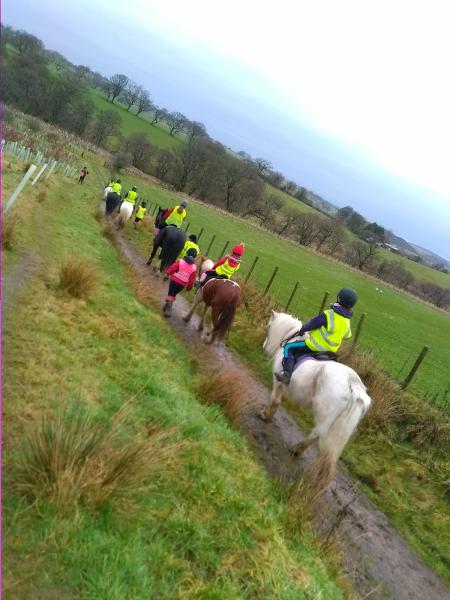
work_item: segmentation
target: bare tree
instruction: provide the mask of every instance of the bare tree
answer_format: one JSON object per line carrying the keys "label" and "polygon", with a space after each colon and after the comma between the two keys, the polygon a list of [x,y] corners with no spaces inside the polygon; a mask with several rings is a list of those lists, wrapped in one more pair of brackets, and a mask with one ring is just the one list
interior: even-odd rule
{"label": "bare tree", "polygon": [[378,248],[375,243],[367,243],[360,241],[356,240],[351,244],[349,248],[348,257],[349,263],[356,267],[360,270],[367,268],[377,254]]}
{"label": "bare tree", "polygon": [[284,234],[289,232],[296,221],[298,214],[298,210],[291,209],[287,209],[282,211],[281,216],[281,220],[277,223],[275,227],[275,231],[279,237]]}
{"label": "bare tree", "polygon": [[321,249],[323,245],[335,236],[337,230],[340,229],[340,226],[334,219],[325,217],[319,217],[317,221],[317,231],[315,239],[316,245],[316,249],[319,250]]}
{"label": "bare tree", "polygon": [[244,217],[249,216],[253,216],[259,220],[262,226],[266,226],[272,222],[275,214],[282,208],[283,204],[282,200],[277,196],[273,194],[269,195],[265,194],[256,200],[245,198],[245,203],[243,207],[241,215]]}
{"label": "bare tree", "polygon": [[311,245],[317,236],[319,219],[316,215],[310,212],[306,213],[302,213],[298,212],[294,224],[294,236],[297,242],[302,245],[307,246]]}
{"label": "bare tree", "polygon": [[127,107],[126,110],[129,111],[132,106],[137,102],[142,92],[144,91],[142,87],[133,81],[129,80],[126,86],[121,95],[121,99]]}
{"label": "bare tree", "polygon": [[146,135],[143,133],[135,133],[125,138],[125,151],[130,154],[132,159],[132,164],[136,167],[144,171],[148,169],[150,157],[156,149],[154,147],[150,142]]}
{"label": "bare tree", "polygon": [[136,102],[137,112],[136,110],[136,115],[146,112],[152,109],[153,105],[149,92],[145,89],[141,88],[139,95]]}
{"label": "bare tree", "polygon": [[93,126],[92,137],[93,142],[98,145],[103,145],[109,136],[116,134],[121,124],[122,120],[115,110],[98,111],[99,112]]}
{"label": "bare tree", "polygon": [[203,123],[196,121],[187,121],[185,125],[185,130],[187,134],[188,139],[192,140],[197,137],[208,137],[205,125]]}
{"label": "bare tree", "polygon": [[159,122],[163,121],[168,114],[168,112],[166,109],[157,107],[158,106],[154,106],[153,109],[153,117],[151,122],[152,124],[156,124]]}
{"label": "bare tree", "polygon": [[74,76],[76,80],[86,82],[91,72],[90,68],[84,65],[77,65],[74,70]]}
{"label": "bare tree", "polygon": [[282,187],[283,191],[290,195],[294,195],[297,191],[298,187],[296,183],[294,181],[290,180],[285,180]]}
{"label": "bare tree", "polygon": [[178,133],[184,130],[185,127],[188,120],[182,113],[178,112],[171,112],[166,115],[165,120],[169,127],[169,135],[174,136]]}
{"label": "bare tree", "polygon": [[260,176],[265,176],[266,173],[273,168],[272,164],[269,160],[262,158],[256,158],[254,161],[257,171]]}
{"label": "bare tree", "polygon": [[39,38],[24,31],[17,31],[14,36],[14,44],[18,51],[22,55],[39,55],[43,53],[44,48],[44,44]]}
{"label": "bare tree", "polygon": [[164,149],[162,149],[157,152],[156,167],[155,172],[156,176],[161,180],[165,180],[167,175],[169,171],[173,165],[174,158],[172,153]]}
{"label": "bare tree", "polygon": [[126,75],[122,74],[115,74],[109,78],[106,90],[108,94],[108,99],[113,103],[116,98],[121,94],[128,84],[129,79]]}

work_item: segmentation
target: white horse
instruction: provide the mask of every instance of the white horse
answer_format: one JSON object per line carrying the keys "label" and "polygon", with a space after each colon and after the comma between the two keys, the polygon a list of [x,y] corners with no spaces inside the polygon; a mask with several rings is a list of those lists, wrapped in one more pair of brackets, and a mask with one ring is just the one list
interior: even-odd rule
{"label": "white horse", "polygon": [[107,195],[112,191],[112,188],[110,186],[106,186],[104,189],[103,200],[106,200]]}
{"label": "white horse", "polygon": [[117,218],[117,224],[119,228],[123,228],[128,220],[131,216],[133,212],[134,205],[126,200],[124,200],[121,205],[119,214]]}
{"label": "white horse", "polygon": [[[273,358],[273,385],[270,404],[260,417],[266,420],[271,420],[280,404],[284,391],[288,394],[292,401],[302,406],[310,407],[314,415],[314,429],[292,451],[298,455],[315,442],[319,443],[319,455],[325,462],[331,474],[334,470],[336,463],[351,435],[371,404],[371,399],[368,395],[365,387],[357,373],[347,366],[337,362],[308,359],[294,370],[290,382],[287,386],[279,382],[274,374],[282,369],[282,359],[283,355],[282,342],[299,331],[302,325],[301,321],[287,314],[273,311],[268,323],[267,336],[262,348]],[[297,336],[296,340],[303,340],[307,336]]]}

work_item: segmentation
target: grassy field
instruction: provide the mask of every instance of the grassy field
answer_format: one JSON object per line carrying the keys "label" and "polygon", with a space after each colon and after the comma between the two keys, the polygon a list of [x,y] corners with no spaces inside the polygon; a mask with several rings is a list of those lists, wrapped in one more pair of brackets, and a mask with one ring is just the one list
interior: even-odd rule
{"label": "grassy field", "polygon": [[[449,463],[430,446],[417,447],[403,441],[395,441],[382,431],[367,430],[363,428],[344,453],[343,461],[350,472],[359,479],[361,486],[392,519],[404,536],[425,560],[450,580],[447,559],[448,541],[448,506],[445,493],[445,481]],[[373,316],[373,335],[376,340],[384,341],[390,329],[377,324],[377,319],[393,313],[398,317],[405,310],[415,324],[422,319],[427,319],[429,332],[435,333],[437,343],[440,328],[448,340],[448,316],[441,313],[399,292],[383,288],[383,295],[376,291],[377,282],[360,274],[278,239],[259,229],[194,201],[189,209],[190,231],[198,231],[203,224],[205,229],[200,245],[205,251],[213,232],[217,237],[211,253],[215,259],[223,248],[225,241],[247,241],[248,249],[242,271],[245,276],[256,253],[261,257],[254,273],[255,281],[261,286],[266,283],[274,264],[282,265],[277,258],[281,252],[285,254],[284,266],[288,272],[288,276],[277,278],[273,290],[280,303],[286,302],[292,281],[301,273],[302,287],[294,307],[302,316],[308,310],[311,315],[317,310],[328,281],[334,281],[341,276],[345,278],[357,278],[358,288],[362,293],[364,308],[368,313],[367,326],[362,335],[363,345],[368,345],[366,337]],[[92,155],[91,179],[82,191],[89,192],[82,198],[80,188],[63,194],[79,206],[80,216],[57,237],[66,237],[78,247],[78,229],[85,227],[82,215],[96,207],[100,187],[95,184],[104,178],[106,172]],[[266,382],[270,374],[260,346],[248,332],[241,333],[237,326],[229,338],[230,344]],[[136,182],[140,192],[149,201],[157,201],[162,205],[172,204],[177,197],[158,187],[123,175],[125,188]],[[136,232],[129,226],[126,232],[130,240],[146,254],[151,237],[146,228]],[[446,378],[431,368],[428,372],[428,383],[418,378],[413,389],[421,389],[417,383],[425,385],[425,390],[435,385],[440,375],[443,384]],[[34,224],[20,230],[24,245],[38,227]],[[6,257],[12,263],[17,260],[18,250]],[[384,367],[392,373],[388,350]],[[434,361],[445,366],[445,361],[438,356]],[[270,268],[264,267],[263,259],[271,263]],[[28,220],[29,216],[25,211],[22,218]],[[322,290],[315,284],[321,281]],[[419,371],[420,377],[424,377],[424,371]]]}
{"label": "grassy field", "polygon": [[[232,243],[245,241],[247,249],[240,273],[245,276],[257,255],[259,259],[251,278],[261,287],[265,287],[275,267],[280,267],[270,291],[281,307],[285,305],[296,281],[300,283],[299,290],[289,309],[305,321],[318,312],[325,291],[330,291],[330,301],[341,286],[353,286],[358,290],[359,301],[355,311],[354,324],[364,311],[367,315],[360,341],[360,346],[372,350],[388,373],[395,379],[400,380],[405,377],[422,347],[427,344],[431,349],[411,385],[412,391],[434,397],[437,393],[436,403],[443,405],[447,400],[445,393],[450,384],[447,366],[450,361],[450,346],[441,342],[450,338],[450,317],[404,293],[339,263],[330,260],[275,236],[249,223],[192,200],[188,211],[189,231],[197,233],[204,227],[200,247],[206,250],[213,235],[217,236],[210,253],[213,259],[218,258],[228,240],[230,249]],[[145,198],[165,206],[173,204],[177,196],[156,186],[144,186]],[[141,234],[140,239],[143,248],[148,249],[149,238]]]}
{"label": "grassy field", "polygon": [[[5,253],[4,268],[8,294],[14,294],[14,311],[10,304],[3,315],[5,352],[4,370],[5,418],[4,497],[5,538],[3,582],[5,596],[17,598],[138,599],[143,598],[268,598],[342,598],[341,591],[328,575],[322,561],[314,552],[312,539],[288,529],[289,519],[285,493],[269,480],[249,452],[242,437],[231,429],[218,407],[201,405],[196,396],[197,375],[191,359],[159,314],[138,302],[127,283],[128,275],[113,245],[102,234],[103,225],[93,218],[98,191],[93,178],[82,186],[54,176],[49,184],[26,190],[16,208],[21,216],[14,251]],[[118,452],[113,444],[146,443],[155,432],[167,436],[166,445],[153,447],[152,462],[158,467],[155,472],[143,465],[143,482],[135,489],[115,489],[104,501],[95,496],[95,480],[88,487],[73,488],[73,470],[61,472],[41,449],[50,446],[51,435],[38,438],[43,414],[53,419],[62,414],[58,428],[66,445],[53,448],[68,448],[69,433],[75,431],[78,445],[86,434],[78,415],[85,415],[90,426],[106,431],[125,402],[129,408],[116,440],[108,439],[108,461]],[[71,254],[84,260],[96,270],[98,282],[88,299],[73,298],[58,287],[60,267]],[[5,174],[4,189],[8,194],[22,165]],[[42,448],[30,459],[30,443],[39,439]],[[55,472],[55,479],[51,487],[43,483]],[[37,194],[45,188],[46,198],[38,203]],[[30,466],[40,457],[37,471]],[[65,455],[57,455],[63,468]]]}
{"label": "grassy field", "polygon": [[[387,421],[386,430],[363,426],[344,452],[343,465],[380,509],[391,518],[401,533],[424,559],[450,581],[450,574],[446,558],[449,539],[446,525],[449,519],[448,504],[445,498],[446,480],[449,464],[444,450],[438,445],[420,446],[404,441],[405,433],[401,428],[397,433],[389,430],[391,425]],[[258,332],[254,335],[244,314],[228,337],[227,343],[255,372],[263,380],[270,386],[270,370],[261,348],[260,323],[253,323]],[[220,222],[221,235],[214,246],[212,256],[217,258],[229,233],[234,232],[236,242],[245,234],[247,243],[258,243],[259,255],[265,255],[268,262],[273,251],[267,240],[257,236],[266,235],[248,225],[235,222],[227,225],[228,214],[217,213],[213,218],[209,208],[194,203],[190,207],[191,222],[201,214],[203,223],[211,224],[211,232],[217,218]],[[409,310],[429,311],[429,320],[441,314],[399,293],[389,300],[395,311],[396,302],[400,301],[398,313],[411,303]],[[148,250],[148,233],[143,231],[136,232],[129,227],[126,233],[130,243],[146,254]],[[298,418],[300,424],[308,428],[311,424],[309,418],[291,406],[290,411]],[[366,285],[364,289],[370,302],[372,289],[366,278],[359,276]],[[259,281],[261,285],[265,283],[270,275],[270,268]],[[154,189],[155,196],[167,197],[166,192]],[[423,406],[415,409],[426,414],[425,400]],[[291,257],[295,261],[296,251],[290,246]],[[320,262],[315,262],[317,269],[323,268]],[[285,243],[274,241],[278,248]],[[319,294],[315,301],[320,303],[321,298]],[[207,235],[202,245],[209,242]],[[300,298],[298,305],[306,300]],[[318,261],[322,258],[311,255]],[[259,280],[255,269],[255,280]],[[385,369],[389,370],[388,360]],[[362,286],[358,284],[359,292]]]}
{"label": "grassy field", "polygon": [[89,92],[91,100],[93,101],[97,109],[102,110],[114,110],[118,113],[122,120],[121,130],[124,136],[136,133],[145,133],[153,145],[159,148],[166,149],[172,149],[182,142],[183,138],[179,135],[175,136],[170,136],[167,128],[163,123],[152,124],[144,114],[137,116],[132,112],[134,108],[129,111],[116,100],[112,105],[100,91],[90,88]]}

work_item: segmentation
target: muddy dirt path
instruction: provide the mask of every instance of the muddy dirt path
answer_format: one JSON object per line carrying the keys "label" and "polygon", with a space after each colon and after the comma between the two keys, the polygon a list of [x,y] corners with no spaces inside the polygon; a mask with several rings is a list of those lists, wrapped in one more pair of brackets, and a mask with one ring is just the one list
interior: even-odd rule
{"label": "muddy dirt path", "polygon": [[[375,507],[369,499],[356,489],[351,479],[338,471],[334,481],[322,497],[319,509],[322,521],[317,525],[324,534],[334,528],[342,550],[346,572],[361,597],[376,600],[450,600],[450,592],[438,574],[425,565],[399,535],[385,515]],[[257,457],[271,475],[285,481],[295,478],[314,456],[314,450],[308,450],[302,459],[294,458],[288,449],[305,436],[289,414],[281,407],[271,423],[263,422],[255,411],[244,419],[241,428]],[[182,340],[188,343],[192,352],[212,369],[223,368],[239,370],[257,395],[262,406],[269,403],[270,391],[260,382],[251,373],[232,352],[222,345],[207,346],[201,343],[196,328],[198,320],[195,316],[187,326],[181,319],[187,311],[188,304],[181,294],[174,305],[170,324]],[[132,265],[137,276],[148,282],[156,298],[160,298],[161,306],[167,290],[167,284],[146,265],[142,256],[131,248],[120,233],[115,233],[114,238],[120,251]]]}

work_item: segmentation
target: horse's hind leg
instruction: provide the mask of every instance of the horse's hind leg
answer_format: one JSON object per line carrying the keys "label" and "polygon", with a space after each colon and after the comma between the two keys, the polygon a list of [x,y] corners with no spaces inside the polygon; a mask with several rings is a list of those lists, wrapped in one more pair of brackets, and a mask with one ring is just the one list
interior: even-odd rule
{"label": "horse's hind leg", "polygon": [[194,298],[194,300],[189,311],[183,318],[184,322],[189,322],[195,310],[195,309],[202,299],[202,293],[201,289],[199,289],[196,294]]}
{"label": "horse's hind leg", "polygon": [[307,437],[300,441],[292,450],[293,454],[298,455],[302,454],[308,447],[318,440],[319,436],[315,428],[314,428]]}

